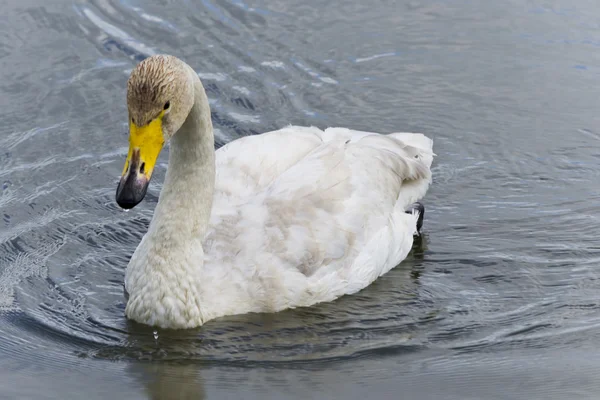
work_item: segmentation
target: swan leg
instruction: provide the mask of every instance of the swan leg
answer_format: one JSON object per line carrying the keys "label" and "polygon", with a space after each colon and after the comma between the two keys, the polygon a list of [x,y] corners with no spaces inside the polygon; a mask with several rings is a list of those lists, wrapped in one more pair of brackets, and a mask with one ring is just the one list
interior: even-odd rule
{"label": "swan leg", "polygon": [[422,203],[418,202],[416,202],[411,205],[409,210],[405,211],[407,212],[405,213],[412,214],[418,211],[419,215],[417,222],[417,233],[420,233],[423,223],[425,208]]}

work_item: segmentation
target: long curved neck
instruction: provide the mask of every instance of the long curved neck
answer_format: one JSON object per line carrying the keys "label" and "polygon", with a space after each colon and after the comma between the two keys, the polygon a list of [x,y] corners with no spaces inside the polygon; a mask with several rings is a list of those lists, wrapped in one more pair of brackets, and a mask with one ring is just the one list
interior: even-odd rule
{"label": "long curved neck", "polygon": [[130,260],[125,277],[125,287],[130,296],[125,312],[129,318],[151,325],[174,328],[185,328],[200,325],[206,318],[204,308],[204,290],[198,283],[203,280],[202,267],[204,260],[203,240],[206,233],[211,212],[215,180],[215,162],[214,139],[209,106],[206,94],[198,77],[191,68],[186,66],[195,89],[194,104],[185,122],[171,140],[168,169],[162,191],[147,233]]}
{"label": "long curved neck", "polygon": [[215,180],[215,161],[214,138],[210,110],[207,97],[201,82],[195,72],[189,67],[190,76],[194,83],[195,100],[192,108],[186,120],[180,129],[171,140],[168,169],[164,183],[149,231],[157,233],[164,238],[188,237],[202,240],[206,232],[211,212]]}

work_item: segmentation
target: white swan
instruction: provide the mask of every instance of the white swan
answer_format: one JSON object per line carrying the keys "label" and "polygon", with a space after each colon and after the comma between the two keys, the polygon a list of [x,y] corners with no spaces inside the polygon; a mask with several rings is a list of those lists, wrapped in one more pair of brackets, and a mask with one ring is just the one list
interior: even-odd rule
{"label": "white swan", "polygon": [[130,119],[130,145],[126,164],[117,191],[117,201],[123,208],[132,208],[143,199],[155,162],[164,143],[171,139],[168,169],[160,197],[148,230],[132,257],[126,271],[125,284],[129,297],[125,312],[128,318],[146,324],[166,328],[191,328],[220,316],[252,312],[271,312],[328,301],[359,291],[402,261],[411,248],[419,212],[406,213],[405,208],[425,195],[431,180],[432,141],[421,134],[401,133],[383,135],[338,128],[320,129],[295,126],[233,141],[215,152],[210,110],[203,86],[193,69],[173,56],[157,55],[142,61],[132,72],[128,82],[127,101]]}

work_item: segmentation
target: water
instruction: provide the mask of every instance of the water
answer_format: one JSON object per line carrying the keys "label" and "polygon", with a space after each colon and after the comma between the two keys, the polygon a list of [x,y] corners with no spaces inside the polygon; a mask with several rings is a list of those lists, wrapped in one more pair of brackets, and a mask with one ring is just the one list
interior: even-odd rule
{"label": "water", "polygon": [[[23,1],[3,3],[0,30],[0,227],[0,398],[126,398],[130,399],[319,398],[509,399],[598,398],[600,362],[600,253],[599,118],[597,95],[600,82],[600,7],[596,1],[537,0],[489,2],[471,0],[347,1],[335,3],[323,1],[163,0]],[[289,125],[344,126],[360,130],[425,132],[435,141],[434,182],[426,198],[425,233],[407,260],[364,291],[329,304],[271,315],[244,315],[219,319],[191,332],[156,331],[124,320],[123,268],[148,226],[166,170],[166,152],[162,154],[146,200],[129,214],[118,209],[113,198],[127,149],[125,82],[134,63],[153,53],[169,53],[183,58],[198,71],[209,93],[219,146],[237,137]]]}

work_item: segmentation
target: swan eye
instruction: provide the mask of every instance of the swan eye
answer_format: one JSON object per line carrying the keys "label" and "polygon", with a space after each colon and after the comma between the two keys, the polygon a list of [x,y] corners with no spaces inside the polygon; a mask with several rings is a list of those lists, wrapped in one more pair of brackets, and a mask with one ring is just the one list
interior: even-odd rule
{"label": "swan eye", "polygon": [[164,105],[163,109],[166,111],[167,110],[170,108],[170,101],[167,101]]}

